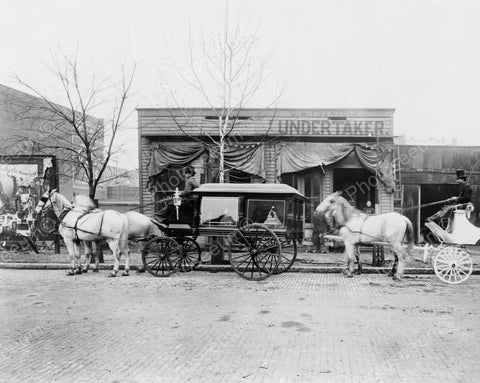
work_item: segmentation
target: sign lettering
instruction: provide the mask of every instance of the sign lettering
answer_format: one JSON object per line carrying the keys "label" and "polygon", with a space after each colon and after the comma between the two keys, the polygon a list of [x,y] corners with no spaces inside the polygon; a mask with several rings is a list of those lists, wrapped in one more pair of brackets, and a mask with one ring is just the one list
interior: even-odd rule
{"label": "sign lettering", "polygon": [[304,120],[282,119],[278,121],[278,135],[326,136],[383,136],[390,135],[391,133],[389,128],[385,126],[383,121],[373,121],[369,120],[359,121],[337,120]]}

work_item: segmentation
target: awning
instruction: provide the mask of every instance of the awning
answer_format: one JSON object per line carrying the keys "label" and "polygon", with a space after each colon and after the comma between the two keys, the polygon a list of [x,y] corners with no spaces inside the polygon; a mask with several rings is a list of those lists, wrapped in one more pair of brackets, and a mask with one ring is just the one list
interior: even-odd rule
{"label": "awning", "polygon": [[378,144],[374,145],[342,143],[289,143],[279,143],[280,149],[277,158],[277,176],[287,173],[296,172],[319,166],[327,166],[337,162],[344,158],[354,151],[362,165],[367,169],[378,175],[378,177],[386,186],[391,193],[395,190],[395,185],[393,173],[393,151],[391,146]]}

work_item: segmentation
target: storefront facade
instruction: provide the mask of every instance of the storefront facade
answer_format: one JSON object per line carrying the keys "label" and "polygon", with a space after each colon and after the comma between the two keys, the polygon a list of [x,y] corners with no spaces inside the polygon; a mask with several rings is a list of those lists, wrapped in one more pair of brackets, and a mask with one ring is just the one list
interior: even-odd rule
{"label": "storefront facade", "polygon": [[[244,109],[235,115],[227,127],[228,136],[225,142],[224,161],[226,169],[225,182],[251,182],[286,183],[296,188],[309,199],[305,212],[306,222],[311,222],[314,207],[323,199],[334,191],[343,190],[345,196],[350,203],[363,210],[369,200],[379,213],[393,211],[393,192],[395,185],[393,138],[393,121],[394,109]],[[141,206],[145,214],[152,214],[156,209],[156,203],[177,186],[180,190],[184,187],[180,171],[184,165],[194,166],[199,183],[214,182],[218,179],[219,145],[219,120],[213,109],[138,109]]]}

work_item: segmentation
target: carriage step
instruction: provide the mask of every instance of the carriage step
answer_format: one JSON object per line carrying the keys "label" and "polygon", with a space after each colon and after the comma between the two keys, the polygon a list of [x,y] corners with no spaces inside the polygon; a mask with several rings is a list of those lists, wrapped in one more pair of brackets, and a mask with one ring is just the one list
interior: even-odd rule
{"label": "carriage step", "polygon": [[150,236],[146,236],[142,237],[138,237],[133,239],[134,242],[141,242],[149,240],[153,237]]}
{"label": "carriage step", "polygon": [[192,227],[190,225],[186,224],[169,224],[168,227],[169,230],[192,230]]}

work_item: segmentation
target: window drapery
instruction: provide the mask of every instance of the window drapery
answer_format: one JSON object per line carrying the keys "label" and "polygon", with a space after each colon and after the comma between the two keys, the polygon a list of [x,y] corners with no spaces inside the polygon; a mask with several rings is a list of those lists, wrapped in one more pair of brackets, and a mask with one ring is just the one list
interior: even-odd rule
{"label": "window drapery", "polygon": [[[207,146],[199,142],[182,142],[180,143],[174,143],[162,144],[151,148],[150,159],[148,167],[148,171],[150,182],[152,182],[152,178],[158,175],[169,166],[184,166],[194,161],[207,152],[210,158],[218,158],[218,148],[213,146]],[[226,170],[235,169],[265,178],[265,169],[264,162],[263,145],[259,144],[230,144],[225,147],[224,156],[224,162]]]}
{"label": "window drapery", "polygon": [[[296,172],[319,166],[327,166],[337,162],[354,152],[364,167],[377,175],[380,181],[384,183],[389,191],[393,192],[395,188],[393,169],[393,152],[391,146],[379,144],[372,145],[347,143],[292,143],[278,143],[276,162],[277,176],[287,173]],[[208,146],[199,142],[182,142],[163,144],[151,148],[150,162],[148,168],[150,181],[169,166],[186,166],[207,152],[211,158],[218,157],[218,147]],[[262,144],[230,144],[225,149],[225,169],[236,169],[265,178],[264,150]]]}
{"label": "window drapery", "polygon": [[354,152],[364,167],[377,175],[381,182],[383,182],[390,192],[395,191],[395,185],[393,173],[393,154],[391,146],[383,145],[379,144],[375,145],[344,143],[281,143],[279,147],[277,158],[277,175],[305,170],[314,167],[323,166],[327,166],[337,162]]}

